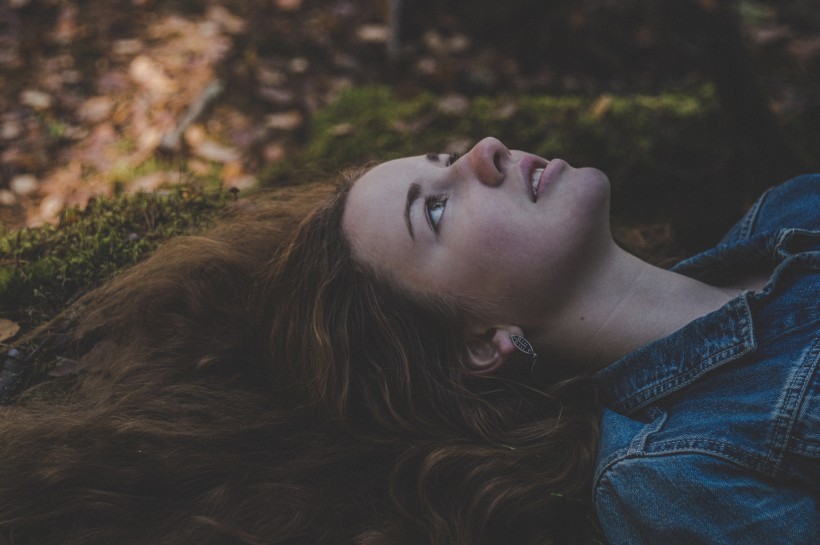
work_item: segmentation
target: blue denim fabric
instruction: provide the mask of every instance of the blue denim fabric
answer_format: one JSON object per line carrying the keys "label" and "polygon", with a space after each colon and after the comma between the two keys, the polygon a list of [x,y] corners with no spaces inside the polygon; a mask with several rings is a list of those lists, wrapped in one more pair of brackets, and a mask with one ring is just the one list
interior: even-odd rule
{"label": "blue denim fabric", "polygon": [[716,247],[677,264],[673,270],[716,285],[727,285],[748,271],[775,268],[765,288],[759,292],[745,291],[716,311],[694,321],[669,336],[641,348],[596,373],[605,394],[601,439],[593,486],[594,504],[604,532],[612,545],[633,544],[770,544],[817,545],[820,541],[820,245],[820,175],[801,176],[766,192]]}

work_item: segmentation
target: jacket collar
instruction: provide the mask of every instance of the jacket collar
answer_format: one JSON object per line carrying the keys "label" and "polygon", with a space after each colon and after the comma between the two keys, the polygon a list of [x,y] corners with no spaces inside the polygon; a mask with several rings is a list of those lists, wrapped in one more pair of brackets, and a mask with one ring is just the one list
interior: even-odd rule
{"label": "jacket collar", "polygon": [[[602,387],[605,404],[611,408],[628,415],[669,394],[690,384],[709,371],[755,350],[756,346],[750,301],[762,295],[747,291],[742,293],[719,309],[692,322],[670,335],[638,349],[609,365],[595,374]],[[820,271],[820,231],[808,231],[797,229],[783,229],[725,243],[678,263],[672,270],[714,285],[726,285],[729,279],[745,269],[767,263],[774,269],[769,286],[762,293],[767,294],[777,282],[778,275],[795,265]]]}
{"label": "jacket collar", "polygon": [[625,414],[630,414],[661,398],[690,384],[711,370],[755,350],[756,344],[749,301],[753,292],[745,291],[719,309],[690,323],[670,335],[636,350],[604,368],[595,375],[603,386],[605,403],[612,408]]}

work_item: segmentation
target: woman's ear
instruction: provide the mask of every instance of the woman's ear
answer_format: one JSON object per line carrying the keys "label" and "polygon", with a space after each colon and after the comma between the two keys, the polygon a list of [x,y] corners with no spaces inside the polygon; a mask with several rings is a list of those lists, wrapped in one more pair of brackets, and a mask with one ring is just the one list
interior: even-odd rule
{"label": "woman's ear", "polygon": [[468,373],[476,375],[482,375],[493,374],[505,365],[516,349],[511,338],[512,335],[524,336],[521,328],[516,326],[497,326],[484,331],[472,333],[466,342]]}

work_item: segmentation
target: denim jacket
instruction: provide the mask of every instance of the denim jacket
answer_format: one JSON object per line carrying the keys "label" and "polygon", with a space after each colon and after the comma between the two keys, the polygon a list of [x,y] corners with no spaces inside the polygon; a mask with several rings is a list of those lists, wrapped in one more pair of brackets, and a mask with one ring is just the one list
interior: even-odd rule
{"label": "denim jacket", "polygon": [[636,350],[598,372],[606,407],[601,415],[602,433],[593,485],[593,500],[603,531],[612,545],[638,544],[681,545],[714,544],[820,544],[820,260],[820,175],[805,175],[768,190],[717,246],[676,265],[673,270],[715,285],[727,285],[747,271],[775,268],[765,288],[759,292],[745,291],[719,309],[696,320],[668,336]]}

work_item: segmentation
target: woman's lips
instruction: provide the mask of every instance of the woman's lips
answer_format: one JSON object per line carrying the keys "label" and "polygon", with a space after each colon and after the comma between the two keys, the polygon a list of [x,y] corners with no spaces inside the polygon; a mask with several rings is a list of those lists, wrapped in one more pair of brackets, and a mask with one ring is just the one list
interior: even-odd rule
{"label": "woman's lips", "polygon": [[540,176],[538,183],[534,192],[534,202],[537,201],[538,197],[546,185],[552,181],[556,177],[557,177],[567,164],[566,162],[560,159],[554,159],[547,162],[547,164]]}
{"label": "woman's lips", "polygon": [[[539,157],[531,154],[527,154],[520,160],[520,167],[523,181],[526,190],[532,202],[535,202],[537,198],[537,192],[533,188],[533,176],[537,169],[546,169],[549,162]],[[543,172],[541,177],[543,179]],[[540,180],[538,185],[540,186]]]}

